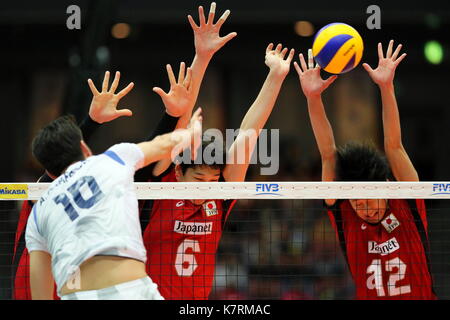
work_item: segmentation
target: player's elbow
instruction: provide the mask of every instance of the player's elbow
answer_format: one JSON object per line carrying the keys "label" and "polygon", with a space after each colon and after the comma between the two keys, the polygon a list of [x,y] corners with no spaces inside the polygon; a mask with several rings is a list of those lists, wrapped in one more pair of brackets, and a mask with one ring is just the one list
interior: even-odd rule
{"label": "player's elbow", "polygon": [[391,151],[404,151],[404,148],[402,142],[400,138],[385,138],[384,143],[385,152],[387,153]]}
{"label": "player's elbow", "polygon": [[336,148],[334,145],[330,145],[329,147],[321,149],[320,152],[322,163],[331,162],[329,161],[334,161],[336,156]]}

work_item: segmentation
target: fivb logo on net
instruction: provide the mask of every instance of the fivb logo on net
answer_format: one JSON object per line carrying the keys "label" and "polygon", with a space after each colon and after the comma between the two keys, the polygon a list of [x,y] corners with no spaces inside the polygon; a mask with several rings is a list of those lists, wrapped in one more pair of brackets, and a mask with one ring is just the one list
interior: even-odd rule
{"label": "fivb logo on net", "polygon": [[435,192],[431,195],[437,195],[450,194],[450,183],[433,183],[433,192]]}
{"label": "fivb logo on net", "polygon": [[[237,129],[225,129],[226,135],[225,140],[221,130],[212,128],[204,131],[203,136],[203,141],[210,142],[203,148],[197,148],[197,153],[194,161],[192,158],[190,152],[184,152],[179,155],[179,148],[173,148],[177,155],[172,157],[174,163],[192,164],[204,164],[208,165],[219,164],[244,164],[248,162],[250,164],[261,164],[260,175],[277,175],[279,168],[279,129],[261,129],[258,134],[256,130],[250,129],[244,131]],[[249,160],[247,150],[254,148]],[[223,156],[224,155],[223,148],[225,147],[227,152],[224,160]],[[230,150],[234,142],[235,145],[232,151]],[[225,141],[225,146],[222,142]]]}

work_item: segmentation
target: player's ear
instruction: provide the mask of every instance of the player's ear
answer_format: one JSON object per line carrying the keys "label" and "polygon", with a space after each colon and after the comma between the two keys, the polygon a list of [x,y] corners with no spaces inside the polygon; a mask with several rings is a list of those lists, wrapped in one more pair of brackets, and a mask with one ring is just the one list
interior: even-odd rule
{"label": "player's ear", "polygon": [[183,176],[182,169],[180,165],[181,164],[176,164],[175,167],[175,175],[178,182],[184,181],[183,180]]}
{"label": "player's ear", "polygon": [[[54,175],[49,172],[50,171],[45,170],[45,173],[53,180],[54,180],[58,177]],[[38,181],[39,183],[40,178]]]}
{"label": "player's ear", "polygon": [[82,140],[81,139],[80,144],[81,150],[84,156],[84,158],[88,158],[88,157],[92,156],[92,152],[88,145]]}

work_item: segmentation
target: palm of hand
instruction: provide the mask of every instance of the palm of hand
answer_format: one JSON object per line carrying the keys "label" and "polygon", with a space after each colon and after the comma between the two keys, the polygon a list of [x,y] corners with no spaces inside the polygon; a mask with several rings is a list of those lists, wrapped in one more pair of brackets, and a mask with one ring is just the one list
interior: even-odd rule
{"label": "palm of hand", "polygon": [[203,30],[198,30],[195,34],[195,46],[196,50],[200,53],[214,53],[220,49],[223,44],[220,38],[218,30],[213,26],[210,27]]}
{"label": "palm of hand", "polygon": [[390,59],[389,59],[383,58],[385,59],[380,59],[378,67],[375,69],[373,71],[370,75],[375,83],[380,84],[392,82],[394,78],[395,72],[395,62]]}
{"label": "palm of hand", "polygon": [[163,97],[164,103],[166,107],[171,113],[176,114],[182,114],[186,112],[191,106],[192,102],[192,98],[187,89],[182,85],[177,84],[172,86],[168,94]]}
{"label": "palm of hand", "polygon": [[320,70],[319,68],[315,68],[313,69],[309,69],[303,73],[300,77],[301,84],[302,88],[303,91],[306,96],[320,94],[326,88],[325,83],[325,82],[320,76]]}
{"label": "palm of hand", "polygon": [[97,118],[102,120],[102,122],[107,122],[114,119],[116,116],[116,111],[117,105],[119,101],[119,97],[111,92],[103,92],[98,95],[94,97],[91,104],[90,113],[95,114]]}
{"label": "palm of hand", "polygon": [[289,72],[290,66],[290,60],[289,62],[283,59],[283,57],[273,51],[271,51],[266,54],[265,60],[265,64],[273,71],[275,71],[279,74],[286,74]]}

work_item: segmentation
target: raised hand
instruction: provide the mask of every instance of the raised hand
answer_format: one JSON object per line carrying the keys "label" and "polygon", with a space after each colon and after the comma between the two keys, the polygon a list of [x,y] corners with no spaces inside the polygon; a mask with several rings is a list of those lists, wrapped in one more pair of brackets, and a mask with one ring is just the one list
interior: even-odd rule
{"label": "raised hand", "polygon": [[170,65],[169,64],[166,66],[169,79],[170,83],[170,89],[168,93],[158,87],[154,87],[153,90],[156,93],[161,97],[166,108],[166,112],[170,115],[174,117],[180,117],[188,111],[192,109],[195,102],[195,98],[192,92],[191,87],[191,83],[192,73],[190,68],[187,68],[187,72],[185,72],[185,64],[183,61],[180,65],[178,79],[178,83]]}
{"label": "raised hand", "polygon": [[116,95],[115,92],[118,86],[120,77],[120,72],[116,71],[115,77],[109,90],[108,89],[110,73],[106,71],[103,82],[101,92],[98,91],[91,79],[88,79],[88,84],[93,95],[93,97],[89,111],[89,115],[91,119],[98,123],[102,123],[111,121],[119,117],[126,116],[132,116],[132,111],[128,109],[117,110],[117,104],[124,96],[130,92],[134,85],[133,81]]}
{"label": "raised hand", "polygon": [[226,20],[230,13],[230,10],[226,10],[219,19],[216,24],[213,23],[214,19],[216,5],[213,1],[211,4],[208,20],[206,22],[203,8],[201,5],[198,10],[199,14],[199,26],[195,23],[191,15],[188,15],[189,22],[194,32],[194,38],[196,53],[201,56],[206,56],[210,57],[221,48],[229,41],[237,35],[237,33],[233,32],[223,37],[220,37],[219,33],[223,24]]}
{"label": "raised hand", "polygon": [[275,72],[277,75],[284,76],[288,74],[290,68],[290,64],[294,56],[295,50],[291,49],[289,54],[287,58],[285,59],[286,54],[289,48],[284,48],[282,51],[282,45],[278,44],[276,48],[273,51],[273,43],[270,43],[266,49],[265,64],[270,68],[271,72]]}
{"label": "raised hand", "polygon": [[389,85],[393,83],[396,68],[401,61],[406,57],[406,53],[403,53],[399,58],[398,56],[402,47],[402,44],[398,45],[395,51],[392,53],[394,42],[392,39],[389,43],[388,48],[386,53],[386,57],[383,56],[383,51],[382,44],[378,42],[378,51],[379,61],[377,69],[373,69],[366,63],[363,64],[364,69],[369,73],[369,75],[376,84],[380,86]]}
{"label": "raised hand", "polygon": [[297,62],[294,62],[294,66],[299,76],[301,87],[306,97],[308,98],[316,96],[320,96],[323,91],[332,83],[333,83],[338,76],[330,76],[327,80],[323,80],[320,75],[320,68],[317,64],[314,68],[314,62],[311,48],[308,51],[308,67],[302,54],[299,54],[299,58],[301,66],[299,66]]}

